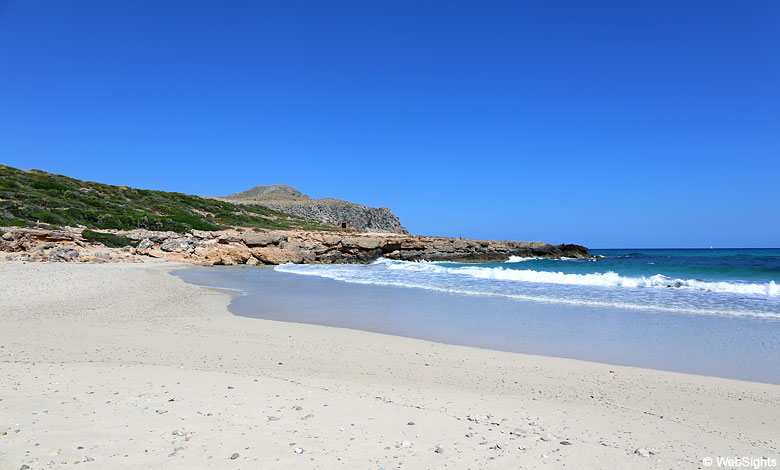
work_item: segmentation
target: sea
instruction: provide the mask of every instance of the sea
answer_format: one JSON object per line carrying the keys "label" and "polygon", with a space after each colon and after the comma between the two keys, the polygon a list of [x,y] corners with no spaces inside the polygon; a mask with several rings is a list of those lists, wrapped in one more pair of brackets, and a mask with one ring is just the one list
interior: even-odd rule
{"label": "sea", "polygon": [[476,347],[763,382],[780,383],[780,249],[591,249],[592,259],[569,259],[513,258],[501,263],[406,262],[383,259],[364,265],[283,265],[272,268],[194,268],[178,272],[187,282],[241,291],[229,308],[237,314],[269,319],[336,326]]}

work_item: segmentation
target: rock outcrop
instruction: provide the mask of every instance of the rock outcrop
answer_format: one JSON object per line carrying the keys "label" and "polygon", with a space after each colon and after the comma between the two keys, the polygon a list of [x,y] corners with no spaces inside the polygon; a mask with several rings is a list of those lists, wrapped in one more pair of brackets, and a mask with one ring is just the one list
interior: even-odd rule
{"label": "rock outcrop", "polygon": [[266,207],[300,217],[311,219],[336,227],[342,221],[347,221],[348,228],[363,231],[408,234],[408,230],[402,226],[398,217],[394,215],[390,209],[386,207],[374,208],[338,200],[321,200],[316,203],[283,204],[267,202],[260,203]]}
{"label": "rock outcrop", "polygon": [[83,262],[138,261],[145,256],[186,262],[203,265],[214,265],[308,263],[369,263],[381,257],[397,260],[416,261],[490,262],[507,261],[510,256],[554,258],[584,258],[590,256],[586,247],[571,244],[555,245],[539,242],[495,241],[393,234],[296,231],[196,231],[186,234],[140,230],[109,232],[134,240],[135,247],[110,249],[98,243],[85,240],[81,235],[81,229],[55,230],[6,228],[0,239],[0,250],[9,253],[5,258],[32,261],[79,261]]}
{"label": "rock outcrop", "polygon": [[65,228],[61,230],[18,228],[0,228],[0,252],[6,252],[4,259],[8,261],[43,262],[93,262],[97,263],[122,261],[129,262],[138,262],[143,260],[136,253],[135,248],[129,246],[120,248],[109,248],[102,245],[89,242],[81,236],[81,229]]}
{"label": "rock outcrop", "polygon": [[222,199],[233,203],[246,204],[258,204],[279,211],[296,216],[314,220],[332,226],[338,226],[342,221],[346,221],[349,229],[372,232],[408,234],[407,229],[402,226],[398,217],[387,207],[375,208],[333,198],[311,199],[296,189],[285,185],[270,185],[268,186],[255,186],[249,190],[233,194]]}
{"label": "rock outcrop", "polygon": [[281,184],[277,184],[275,185],[259,185],[244,191],[229,195],[227,198],[234,199],[257,197],[263,196],[269,194],[280,194],[298,197],[309,198],[298,190],[289,186]]}

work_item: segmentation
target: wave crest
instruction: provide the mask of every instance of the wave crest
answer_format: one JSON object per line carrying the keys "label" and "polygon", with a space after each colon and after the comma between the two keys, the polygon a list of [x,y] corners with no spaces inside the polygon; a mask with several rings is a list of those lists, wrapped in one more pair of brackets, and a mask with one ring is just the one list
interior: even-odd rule
{"label": "wave crest", "polygon": [[[614,272],[582,274],[575,274],[500,267],[458,266],[428,262],[410,262],[381,259],[369,265],[303,265],[287,264],[274,267],[277,271],[301,275],[321,277],[350,283],[415,288],[458,294],[486,296],[564,304],[670,312],[735,316],[754,316],[768,318],[780,318],[780,311],[773,307],[780,301],[780,286],[773,281],[763,284],[687,279],[673,279],[659,274],[647,277],[622,276]],[[559,285],[572,286],[558,289],[546,288],[545,285]],[[690,292],[681,298],[675,292]],[[654,292],[661,295],[645,296]],[[732,299],[716,296],[729,295]]]}
{"label": "wave crest", "polygon": [[475,266],[457,267],[447,267],[429,263],[394,261],[381,259],[375,263],[386,264],[388,269],[395,270],[422,271],[453,274],[482,279],[536,283],[606,287],[649,288],[676,288],[746,295],[762,295],[776,297],[780,296],[780,286],[773,281],[766,283],[748,283],[725,281],[708,281],[693,279],[677,279],[658,274],[647,277],[643,276],[637,277],[622,276],[615,272],[579,274],[525,269],[509,269],[502,267],[479,267]]}

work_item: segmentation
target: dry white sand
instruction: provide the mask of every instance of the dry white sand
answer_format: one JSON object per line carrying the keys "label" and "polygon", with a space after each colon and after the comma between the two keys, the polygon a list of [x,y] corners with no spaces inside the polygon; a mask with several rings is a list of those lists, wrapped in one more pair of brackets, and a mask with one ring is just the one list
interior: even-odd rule
{"label": "dry white sand", "polygon": [[703,468],[702,458],[715,456],[780,458],[780,386],[475,349],[336,328],[235,317],[226,308],[231,296],[225,292],[189,285],[166,272],[178,266],[167,264],[38,264],[0,263],[0,469],[83,467],[87,469],[198,468],[255,469],[292,468],[454,468]]}

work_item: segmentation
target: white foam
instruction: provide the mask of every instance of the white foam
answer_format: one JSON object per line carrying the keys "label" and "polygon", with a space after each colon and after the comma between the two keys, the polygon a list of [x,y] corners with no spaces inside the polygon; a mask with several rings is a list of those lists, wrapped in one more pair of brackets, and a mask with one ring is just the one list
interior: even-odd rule
{"label": "white foam", "polygon": [[528,261],[539,260],[543,259],[549,261],[569,261],[580,260],[577,258],[564,257],[558,258],[548,258],[530,257],[510,256],[508,260],[503,263],[514,263]]}
{"label": "white foam", "polygon": [[[581,274],[530,270],[507,269],[502,267],[478,267],[474,266],[458,267],[450,267],[428,262],[407,262],[381,259],[372,264],[380,264],[391,270],[400,271],[421,272],[458,275],[481,279],[566,285],[639,288],[675,288],[747,295],[763,295],[780,298],[780,286],[773,281],[764,284],[721,281],[706,281],[691,279],[680,279],[670,278],[659,274],[647,277],[632,277],[622,276],[614,272]],[[296,269],[291,265],[284,265],[276,268],[281,271],[303,274],[322,275],[316,271],[310,271],[303,267]],[[322,265],[317,268],[327,268]],[[333,264],[330,268],[336,268]]]}
{"label": "white foam", "polygon": [[[615,290],[604,297],[595,292],[583,295],[568,291],[564,294],[547,289],[530,291],[526,289],[536,285],[592,286],[598,288],[634,289],[638,295],[645,288],[648,294],[657,290],[687,292],[698,295],[734,295],[736,300],[741,297],[746,302],[760,301],[761,296],[773,299],[780,297],[780,286],[773,281],[765,284],[670,278],[659,274],[647,277],[634,277],[622,276],[614,272],[583,274],[577,274],[496,267],[463,266],[457,267],[428,262],[409,262],[381,259],[369,265],[295,265],[289,264],[275,267],[277,271],[332,279],[351,283],[418,288],[442,292],[472,295],[500,297],[554,303],[687,313],[768,317],[777,318],[780,312],[767,311],[763,308],[754,309],[743,304],[736,310],[731,307],[731,302],[720,298],[701,297],[693,303],[686,301],[669,303],[669,298],[659,304],[649,298],[625,297]],[[477,283],[498,281],[504,288],[497,284],[493,287]]]}
{"label": "white foam", "polygon": [[514,263],[527,261],[539,259],[540,258],[534,257],[526,257],[514,256],[510,256],[508,260],[504,262],[507,263]]}
{"label": "white foam", "polygon": [[[502,297],[517,300],[581,306],[619,308],[636,310],[693,314],[705,314],[727,316],[742,316],[778,319],[780,314],[766,311],[743,311],[730,308],[718,308],[711,304],[696,306],[678,306],[631,301],[621,301],[614,299],[604,301],[566,296],[561,297],[535,293],[531,295],[518,293],[500,292],[487,292],[468,285],[454,286],[435,283],[435,280],[422,277],[406,277],[402,279],[368,273],[363,270],[366,266],[344,265],[311,265],[287,264],[274,268],[278,271],[307,276],[321,277],[356,284],[414,288],[454,294],[493,297]],[[422,263],[413,263],[420,271],[425,270]]]}
{"label": "white foam", "polygon": [[748,283],[724,281],[706,281],[691,279],[677,279],[658,274],[647,277],[643,276],[637,277],[622,276],[614,272],[581,274],[545,271],[509,269],[501,267],[479,267],[475,266],[457,267],[446,267],[431,263],[381,261],[377,261],[386,264],[389,269],[396,270],[425,271],[462,275],[480,279],[488,279],[535,283],[612,287],[645,288],[676,288],[735,294],[752,295],[780,296],[780,286],[773,281],[766,283]]}
{"label": "white foam", "polygon": [[714,292],[755,295],[780,296],[780,287],[774,281],[764,284],[730,282],[726,281],[704,281],[692,279],[680,279],[670,278],[660,274],[648,277],[630,277],[622,276],[614,272],[583,274],[577,274],[529,270],[517,270],[497,268],[462,267],[464,268],[450,268],[449,273],[465,275],[477,278],[539,283],[615,287],[644,288],[678,288],[691,289]]}

